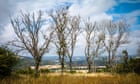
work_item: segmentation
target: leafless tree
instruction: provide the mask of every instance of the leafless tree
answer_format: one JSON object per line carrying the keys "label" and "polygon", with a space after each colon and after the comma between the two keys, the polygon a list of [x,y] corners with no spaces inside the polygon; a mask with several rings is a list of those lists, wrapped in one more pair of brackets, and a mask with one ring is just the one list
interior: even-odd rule
{"label": "leafless tree", "polygon": [[85,28],[86,40],[85,55],[87,59],[88,67],[88,72],[92,72],[91,68],[94,63],[94,72],[95,70],[95,60],[94,62],[95,58],[95,57],[99,57],[97,56],[103,53],[104,53],[103,43],[105,38],[105,35],[103,31],[102,33],[102,31],[98,26],[96,22],[92,23],[90,20],[90,19],[89,17],[85,23]]}
{"label": "leafless tree", "polygon": [[18,38],[10,42],[9,43],[13,46],[17,47],[19,50],[20,51],[24,51],[24,50],[31,54],[33,56],[35,63],[35,75],[38,76],[39,65],[41,61],[42,56],[47,52],[48,52],[49,44],[50,44],[53,33],[53,31],[48,29],[46,30],[49,30],[49,33],[46,34],[46,32],[44,33],[41,32],[42,26],[44,23],[42,17],[43,16],[41,11],[39,11],[37,17],[33,12],[32,14],[28,13],[22,13],[21,11],[21,15],[18,19],[18,17],[13,19],[11,19],[11,23],[15,33],[17,37]]}
{"label": "leafless tree", "polygon": [[102,25],[102,28],[104,28],[104,31],[106,35],[104,43],[104,45],[108,54],[108,62],[109,66],[112,66],[114,60],[116,55],[117,50],[120,46],[129,42],[127,38],[128,38],[128,26],[129,26],[124,20],[120,20],[117,22],[109,21],[105,21],[107,22],[103,24],[105,25]]}
{"label": "leafless tree", "polygon": [[76,46],[77,37],[80,33],[81,32],[80,27],[80,16],[71,16],[70,18],[69,16],[69,20],[68,24],[69,22],[68,26],[69,24],[68,28],[69,26],[70,35],[70,37],[69,35],[67,42],[68,40],[67,45],[67,54],[69,58],[69,63],[70,71],[72,71],[72,59],[74,52],[75,44]]}
{"label": "leafless tree", "polygon": [[85,35],[86,33],[85,37],[86,35],[86,41],[85,54],[88,66],[88,72],[91,72],[91,68],[92,62],[93,61],[92,58],[92,45],[91,47],[92,43],[92,40],[94,36],[93,37],[94,34],[93,33],[95,29],[95,24],[96,26],[95,22],[94,25],[90,20],[90,18],[88,18],[87,21],[84,22],[85,26],[84,31],[85,29]]}
{"label": "leafless tree", "polygon": [[104,33],[99,30],[101,29],[97,30],[97,26],[96,24],[96,28],[94,32],[94,37],[91,38],[93,38],[92,41],[91,48],[92,46],[92,57],[93,55],[92,60],[94,67],[94,72],[96,72],[96,68],[95,59],[97,57],[105,52],[105,49],[103,43],[105,38],[105,34]]}
{"label": "leafless tree", "polygon": [[49,15],[52,19],[54,23],[55,33],[56,36],[54,37],[56,37],[54,42],[57,49],[57,53],[59,57],[59,59],[61,66],[61,72],[63,75],[64,69],[65,58],[67,51],[67,39],[69,36],[70,32],[67,27],[68,21],[68,13],[67,8],[63,7],[65,8],[59,8],[54,11],[50,12]]}

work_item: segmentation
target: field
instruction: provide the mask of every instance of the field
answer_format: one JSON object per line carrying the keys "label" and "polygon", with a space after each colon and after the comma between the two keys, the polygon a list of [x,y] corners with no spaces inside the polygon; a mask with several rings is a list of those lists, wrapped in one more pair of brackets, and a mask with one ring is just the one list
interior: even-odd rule
{"label": "field", "polygon": [[76,73],[74,74],[64,73],[63,77],[60,73],[50,73],[48,74],[40,74],[40,77],[39,78],[35,78],[30,75],[25,75],[13,76],[0,80],[0,84],[140,84],[140,75],[132,74],[134,73],[128,74],[124,74],[120,75],[118,74],[102,73],[92,73],[88,74],[82,73]]}

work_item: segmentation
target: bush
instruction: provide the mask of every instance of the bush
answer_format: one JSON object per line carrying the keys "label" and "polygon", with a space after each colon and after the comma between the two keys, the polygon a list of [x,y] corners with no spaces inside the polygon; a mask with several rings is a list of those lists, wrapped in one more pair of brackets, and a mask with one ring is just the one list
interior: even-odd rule
{"label": "bush", "polygon": [[69,72],[73,74],[77,72],[75,70],[71,70],[73,71],[71,71]]}
{"label": "bush", "polygon": [[16,71],[16,73],[21,74],[33,74],[35,72],[29,67],[26,69],[20,69]]}
{"label": "bush", "polygon": [[6,48],[2,47],[0,47],[0,78],[2,78],[10,75],[14,67],[17,63],[17,58],[15,54],[13,52]]}
{"label": "bush", "polygon": [[131,68],[135,73],[140,74],[140,58],[138,59],[131,59],[129,63],[130,68]]}
{"label": "bush", "polygon": [[48,69],[41,69],[40,72],[43,73],[49,73],[52,72]]}
{"label": "bush", "polygon": [[96,68],[96,72],[105,72],[105,69],[99,69],[101,68],[97,69]]}
{"label": "bush", "polygon": [[118,64],[116,68],[116,72],[119,73],[123,73],[134,72],[138,74],[140,74],[140,59],[133,59],[131,58],[126,65],[125,63],[123,64]]}

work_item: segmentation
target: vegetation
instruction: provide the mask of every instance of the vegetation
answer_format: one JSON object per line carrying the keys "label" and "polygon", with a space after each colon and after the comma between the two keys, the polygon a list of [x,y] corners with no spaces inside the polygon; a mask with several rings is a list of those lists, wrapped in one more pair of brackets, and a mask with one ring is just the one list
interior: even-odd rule
{"label": "vegetation", "polygon": [[0,47],[0,78],[1,78],[11,75],[11,73],[14,69],[14,67],[17,63],[17,58],[15,54],[16,53],[14,53],[10,50],[4,47]]}
{"label": "vegetation", "polygon": [[75,74],[71,74],[73,75],[66,74],[62,76],[59,74],[60,75],[53,74],[55,75],[43,74],[38,78],[37,79],[31,76],[27,75],[22,75],[19,77],[18,78],[14,77],[6,78],[2,80],[0,80],[0,83],[3,84],[140,84],[140,76],[135,74],[119,75],[117,74],[113,75],[109,74],[111,75],[98,75],[96,76],[92,75],[94,76],[88,75],[90,76],[83,74],[85,75],[79,74],[81,75]]}
{"label": "vegetation", "polygon": [[133,72],[139,74],[140,74],[140,69],[139,71],[140,67],[140,59],[136,59],[132,58],[127,62],[127,65],[125,62],[122,64],[118,64],[117,67],[117,71],[115,72],[122,73],[126,73]]}

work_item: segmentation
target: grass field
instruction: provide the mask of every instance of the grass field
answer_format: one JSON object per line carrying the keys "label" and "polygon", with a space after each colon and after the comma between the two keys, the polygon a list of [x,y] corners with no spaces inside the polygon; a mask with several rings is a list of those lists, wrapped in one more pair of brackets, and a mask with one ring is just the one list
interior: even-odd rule
{"label": "grass field", "polygon": [[48,74],[41,74],[39,78],[35,78],[30,75],[25,75],[13,76],[0,80],[0,84],[140,84],[140,75],[132,74],[134,73],[122,75],[117,74],[103,73],[97,73],[85,74],[79,73],[71,74],[65,73],[62,77],[60,73],[50,73]]}

